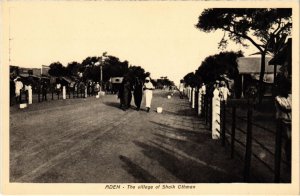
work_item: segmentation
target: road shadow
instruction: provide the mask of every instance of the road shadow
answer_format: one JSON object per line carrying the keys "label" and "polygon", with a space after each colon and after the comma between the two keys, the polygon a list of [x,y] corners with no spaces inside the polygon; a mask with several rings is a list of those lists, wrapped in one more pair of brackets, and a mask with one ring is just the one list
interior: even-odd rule
{"label": "road shadow", "polygon": [[180,142],[188,143],[189,142],[199,143],[203,143],[209,139],[209,137],[205,137],[201,136],[198,134],[187,134],[177,135],[177,137],[173,137],[169,135],[165,134],[155,133],[152,135],[154,135],[159,138],[163,138],[165,140],[174,141],[175,143]]}
{"label": "road shadow", "polygon": [[[103,102],[103,104],[111,107],[117,108],[121,110],[123,109],[121,108],[120,107],[120,103],[118,102]],[[125,110],[137,110],[137,107],[133,104],[131,104],[128,109]],[[142,108],[141,107],[139,111],[146,111],[146,109]]]}
{"label": "road shadow", "polygon": [[175,112],[166,110],[165,110],[162,112],[169,115],[182,116],[196,116],[197,114],[196,112],[190,109],[182,109],[184,110],[179,110]]}
{"label": "road shadow", "polygon": [[[172,93],[172,91],[164,90],[155,90],[154,93],[155,97],[161,97],[167,99],[168,95],[171,95]],[[172,97],[176,96],[176,92],[174,92]],[[160,91],[162,93],[156,93]]]}
{"label": "road shadow", "polygon": [[147,171],[143,169],[143,168],[131,161],[128,157],[121,155],[120,154],[119,159],[125,164],[121,167],[125,170],[136,179],[137,179],[138,183],[159,183],[159,180],[152,175]]}
{"label": "road shadow", "polygon": [[[200,130],[204,130],[200,132],[201,131],[192,131],[187,129],[183,129],[181,128],[175,127],[168,125],[160,123],[153,121],[151,121],[149,122],[159,126],[160,127],[162,127],[164,131],[166,130],[174,132],[175,134],[184,135],[184,134],[189,135],[189,134],[193,136],[195,136],[197,134],[204,134],[202,133],[208,134],[210,133],[209,130],[204,127]],[[204,123],[200,123],[198,124],[205,125]],[[193,128],[194,127],[186,126],[187,127]]]}
{"label": "road shadow", "polygon": [[108,106],[121,109],[120,107],[120,103],[116,102],[103,102],[103,104]]}
{"label": "road shadow", "polygon": [[[155,145],[153,142],[151,145],[141,142],[137,141],[133,141],[133,143],[142,149],[142,153],[147,157],[151,159],[156,160],[159,164],[173,175],[179,179],[186,183],[209,183],[232,182],[236,182],[240,181],[240,179],[232,175],[217,170],[210,167],[185,158],[184,157],[178,158],[178,156],[174,156],[174,152],[165,150],[162,146]],[[171,183],[169,182],[163,182],[166,183]]]}

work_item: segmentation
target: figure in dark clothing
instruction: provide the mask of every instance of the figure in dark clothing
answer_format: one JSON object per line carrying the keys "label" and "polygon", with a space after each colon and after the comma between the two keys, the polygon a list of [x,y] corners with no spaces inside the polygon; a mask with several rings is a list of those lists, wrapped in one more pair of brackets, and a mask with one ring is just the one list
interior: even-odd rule
{"label": "figure in dark clothing", "polygon": [[143,84],[139,78],[137,76],[134,83],[134,101],[138,111],[140,108],[141,103],[143,94]]}
{"label": "figure in dark clothing", "polygon": [[87,88],[87,92],[88,96],[91,96],[92,94],[92,83],[90,82],[88,82]]}
{"label": "figure in dark clothing", "polygon": [[43,100],[47,101],[47,92],[48,86],[46,81],[43,81],[42,84],[42,101],[45,101]]}
{"label": "figure in dark clothing", "polygon": [[132,95],[132,83],[130,82],[128,82],[128,87],[127,85],[128,91],[128,103],[127,101],[128,105],[127,105],[129,109],[131,107]]}
{"label": "figure in dark clothing", "polygon": [[124,87],[123,82],[122,82],[119,88],[118,93],[118,97],[120,100],[120,106],[119,106],[122,110],[124,103],[124,98],[123,100],[124,95],[123,97],[124,91]]}
{"label": "figure in dark clothing", "polygon": [[131,84],[129,80],[125,77],[122,82],[121,89],[120,87],[119,94],[120,102],[120,106],[124,111],[130,107],[131,97],[132,99],[131,88]]}
{"label": "figure in dark clothing", "polygon": [[14,99],[16,94],[15,93],[15,89],[16,89],[14,80],[11,78],[10,79],[10,106],[14,104],[15,100]]}
{"label": "figure in dark clothing", "polygon": [[85,96],[85,86],[84,82],[81,81],[79,84],[80,94],[81,98],[84,98]]}

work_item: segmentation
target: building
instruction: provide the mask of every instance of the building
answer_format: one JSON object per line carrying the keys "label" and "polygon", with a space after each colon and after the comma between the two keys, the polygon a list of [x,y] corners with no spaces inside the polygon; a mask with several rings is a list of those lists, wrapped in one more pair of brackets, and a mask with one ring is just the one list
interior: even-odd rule
{"label": "building", "polygon": [[39,68],[21,68],[20,66],[19,71],[19,75],[25,77],[32,75],[33,76],[40,77],[41,75],[41,69]]}
{"label": "building", "polygon": [[50,70],[50,66],[42,65],[41,71],[41,75],[46,76],[50,76],[48,72]]}
{"label": "building", "polygon": [[[261,57],[241,57],[237,59],[239,73],[241,77],[241,97],[243,97],[245,91],[249,85],[250,84],[249,80],[255,81],[259,81],[259,77],[261,68]],[[271,94],[271,89],[272,85],[274,82],[274,73],[275,69],[274,65],[269,65],[269,61],[271,60],[271,57],[266,57],[265,62],[265,72],[263,81],[265,85],[266,89],[265,95],[268,96]],[[276,68],[277,72],[278,71],[280,67],[278,65]]]}

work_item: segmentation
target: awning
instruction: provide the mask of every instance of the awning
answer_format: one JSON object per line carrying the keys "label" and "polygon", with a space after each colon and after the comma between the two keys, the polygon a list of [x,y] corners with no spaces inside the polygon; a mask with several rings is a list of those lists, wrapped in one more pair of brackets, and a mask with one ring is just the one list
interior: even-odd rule
{"label": "awning", "polygon": [[23,78],[28,77],[29,77],[29,74],[25,73],[19,74],[20,77],[25,77]]}
{"label": "awning", "polygon": [[69,83],[75,82],[70,79],[71,78],[62,77],[62,79]]}

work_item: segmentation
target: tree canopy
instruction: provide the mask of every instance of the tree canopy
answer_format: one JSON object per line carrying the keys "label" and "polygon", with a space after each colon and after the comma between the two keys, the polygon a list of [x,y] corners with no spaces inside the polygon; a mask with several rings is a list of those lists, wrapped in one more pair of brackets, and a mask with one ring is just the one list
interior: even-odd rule
{"label": "tree canopy", "polygon": [[238,69],[237,59],[238,57],[242,57],[243,55],[241,51],[235,52],[230,51],[232,52],[221,52],[218,54],[213,55],[206,57],[199,67],[196,71],[195,74],[201,78],[202,78],[203,82],[208,83],[212,82],[218,79],[219,79],[220,75],[226,74],[229,78],[235,79],[238,75],[239,74]]}
{"label": "tree canopy", "polygon": [[211,9],[205,9],[199,17],[199,20],[196,27],[205,32],[210,32],[218,30],[224,31],[224,35],[219,43],[219,47],[223,48],[227,46],[229,40],[247,47],[248,46],[247,41],[249,42],[257,48],[258,52],[261,56],[260,86],[260,101],[262,96],[262,90],[263,78],[265,71],[265,57],[267,53],[274,53],[274,48],[276,40],[279,40],[291,34],[292,22],[292,9],[288,8],[262,9],[252,8],[248,9],[240,8],[215,8]]}
{"label": "tree canopy", "polygon": [[191,73],[186,74],[183,79],[186,85],[193,87],[200,86],[201,82],[202,84],[202,79],[200,75],[197,75],[193,72],[189,72]]}
{"label": "tree canopy", "polygon": [[109,80],[110,77],[120,77],[124,75],[128,70],[128,61],[123,61],[123,62],[119,60],[120,59],[114,56],[108,56],[106,57],[103,63],[103,81],[105,81]]}
{"label": "tree canopy", "polygon": [[60,77],[65,76],[67,75],[67,71],[66,67],[65,67],[59,62],[56,62],[52,63],[49,65],[50,69],[49,68],[49,73],[51,76]]}
{"label": "tree canopy", "polygon": [[[127,75],[133,79],[136,77],[138,77],[143,80],[148,75],[151,73],[145,73],[145,71],[142,67],[138,66],[129,66],[129,61],[122,61],[117,57],[111,55],[107,55],[106,58],[94,56],[85,58],[81,63],[75,61],[68,63],[66,67],[65,67],[59,62],[52,63],[50,66],[49,73],[52,76],[59,77],[66,76],[84,80],[85,81],[87,80],[100,81],[100,66],[102,66],[102,71],[103,81],[106,82],[112,77],[121,77]],[[79,73],[82,73],[82,78],[79,77]]]}
{"label": "tree canopy", "polygon": [[227,33],[221,40],[220,45],[225,46],[227,45],[226,37],[236,42],[245,46],[247,45],[244,41],[249,41],[261,52],[268,50],[269,45],[273,40],[274,36],[286,34],[290,34],[291,32],[292,23],[291,19],[292,11],[290,8],[266,9],[259,9],[253,8],[249,9],[239,8],[234,9],[230,8],[214,8],[212,9],[205,9],[199,17],[199,21],[196,25],[196,27],[205,32],[211,32],[219,29]]}
{"label": "tree canopy", "polygon": [[138,66],[130,66],[128,69],[128,70],[127,74],[130,79],[132,80],[136,77],[137,77],[141,80],[144,80],[146,76],[145,75],[145,71],[142,67]]}
{"label": "tree canopy", "polygon": [[174,82],[167,78],[169,77],[165,76],[164,77],[160,77],[160,79],[157,79],[156,84],[157,88],[161,88],[161,90],[164,86],[171,87],[169,86],[173,86],[175,85]]}

